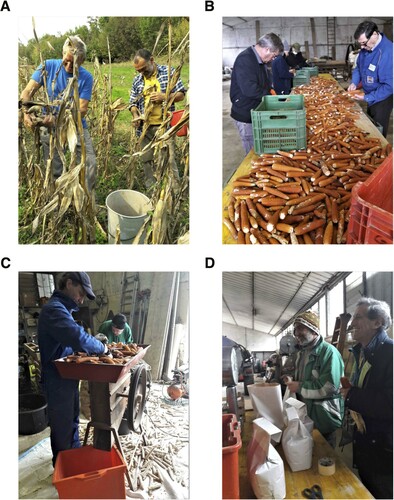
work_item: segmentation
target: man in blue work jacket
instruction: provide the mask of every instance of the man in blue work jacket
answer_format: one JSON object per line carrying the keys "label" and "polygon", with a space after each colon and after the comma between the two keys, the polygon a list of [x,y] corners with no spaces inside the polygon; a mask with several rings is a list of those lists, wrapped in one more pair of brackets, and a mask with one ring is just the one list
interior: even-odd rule
{"label": "man in blue work jacket", "polygon": [[80,447],[78,427],[79,423],[79,380],[62,379],[53,361],[67,356],[76,351],[91,354],[105,354],[108,349],[103,343],[96,339],[77,324],[72,315],[84,301],[85,297],[91,300],[95,298],[88,273],[80,272],[66,272],[61,277],[58,288],[54,292],[48,303],[43,306],[38,321],[38,341],[41,359],[42,384],[47,401],[49,425],[51,430],[51,444],[54,466],[59,451]]}
{"label": "man in blue work jacket", "polygon": [[383,136],[386,137],[388,132],[390,116],[393,108],[393,43],[386,36],[379,32],[377,25],[371,21],[363,21],[357,28],[354,34],[355,40],[359,43],[361,50],[357,59],[357,64],[352,74],[352,82],[347,89],[351,91],[361,87],[364,93],[354,94],[354,99],[363,101],[367,103],[367,113],[372,119],[383,127]]}

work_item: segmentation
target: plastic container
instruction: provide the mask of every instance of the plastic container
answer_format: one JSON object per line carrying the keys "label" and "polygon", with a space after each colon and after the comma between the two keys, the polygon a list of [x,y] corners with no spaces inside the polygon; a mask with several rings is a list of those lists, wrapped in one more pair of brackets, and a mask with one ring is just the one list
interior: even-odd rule
{"label": "plastic container", "polygon": [[317,66],[312,66],[314,67],[306,67],[302,68],[302,71],[308,73],[309,73],[310,76],[317,76],[319,74],[319,70]]}
{"label": "plastic container", "polygon": [[109,243],[115,243],[116,239],[117,231],[120,231],[120,244],[131,244],[147,217],[147,212],[153,209],[152,205],[148,197],[138,191],[130,190],[119,190],[111,193],[106,197],[106,202],[108,217],[108,237]]}
{"label": "plastic container", "polygon": [[307,141],[306,132],[306,112],[304,106],[304,95],[283,95],[281,96],[264,96],[260,105],[255,109],[251,111],[252,125],[254,141],[254,149],[256,154],[269,153],[275,153],[278,149],[286,151],[304,149]]}
{"label": "plastic container", "polygon": [[41,432],[48,426],[48,416],[46,399],[42,394],[28,393],[19,396],[19,435],[29,435]]}
{"label": "plastic container", "polygon": [[234,414],[222,415],[222,499],[240,499],[239,484],[238,453],[242,445],[240,428],[238,423]]}
{"label": "plastic container", "polygon": [[[170,123],[171,127],[175,126],[179,121],[183,115],[184,111],[185,110],[177,110],[179,111],[175,111],[172,113],[172,117]],[[188,132],[188,124],[184,124],[176,133],[177,136],[186,136]]]}
{"label": "plastic container", "polygon": [[57,490],[60,499],[91,499],[95,498],[106,499],[126,499],[125,482],[124,475],[126,471],[126,465],[123,458],[117,449],[113,447],[110,451],[105,451],[94,448],[90,445],[59,452],[56,460],[53,478],[53,483]]}
{"label": "plastic container", "polygon": [[307,70],[306,72],[304,67],[301,69],[296,71],[296,73],[293,79],[293,87],[295,87],[301,85],[306,85],[310,83],[310,79],[311,73]]}
{"label": "plastic container", "polygon": [[393,153],[391,153],[369,178],[364,182],[357,183],[352,190],[352,196],[348,229],[347,244],[393,244]]}

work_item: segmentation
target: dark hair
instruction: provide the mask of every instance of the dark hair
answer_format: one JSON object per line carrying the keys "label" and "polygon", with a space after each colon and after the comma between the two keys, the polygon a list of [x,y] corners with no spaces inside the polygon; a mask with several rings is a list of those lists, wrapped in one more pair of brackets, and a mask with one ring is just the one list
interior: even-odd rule
{"label": "dark hair", "polygon": [[69,279],[71,279],[73,284],[74,285],[81,284],[81,282],[75,279],[75,273],[67,272],[61,276],[61,277],[58,283],[58,286],[59,290],[63,290],[66,288],[66,284]]}
{"label": "dark hair", "polygon": [[384,301],[380,301],[372,298],[367,297],[363,297],[357,302],[356,307],[366,305],[367,307],[367,315],[368,319],[372,320],[377,319],[381,319],[384,329],[388,329],[391,325],[392,322],[390,312],[390,308],[388,304]]}
{"label": "dark hair", "polygon": [[138,57],[142,58],[146,61],[150,60],[151,56],[152,58],[152,54],[149,50],[145,49],[138,49],[136,53],[135,54],[134,59]]}
{"label": "dark hair", "polygon": [[127,321],[126,315],[119,313],[115,315],[112,320],[112,324],[117,328],[119,329],[123,329],[124,328]]}
{"label": "dark hair", "polygon": [[360,23],[357,28],[354,34],[355,41],[356,40],[363,34],[365,34],[366,38],[369,39],[375,31],[379,34],[378,27],[375,22],[369,21],[365,21],[361,23]]}

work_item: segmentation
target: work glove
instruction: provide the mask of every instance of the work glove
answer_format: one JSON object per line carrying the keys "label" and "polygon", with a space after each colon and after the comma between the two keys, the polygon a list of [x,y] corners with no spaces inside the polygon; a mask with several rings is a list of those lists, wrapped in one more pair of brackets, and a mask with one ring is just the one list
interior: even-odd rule
{"label": "work glove", "polygon": [[104,345],[108,343],[108,339],[104,334],[100,333],[99,333],[95,335],[95,338],[104,344]]}

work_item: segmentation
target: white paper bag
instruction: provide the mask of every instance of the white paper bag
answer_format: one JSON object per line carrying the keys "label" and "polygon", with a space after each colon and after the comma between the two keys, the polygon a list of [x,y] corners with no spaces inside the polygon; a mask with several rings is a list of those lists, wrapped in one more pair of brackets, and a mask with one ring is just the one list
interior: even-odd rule
{"label": "white paper bag", "polygon": [[267,419],[277,427],[280,429],[284,429],[283,409],[281,387],[279,383],[256,383],[248,386],[248,390],[251,397],[252,405],[257,417],[263,417]]}
{"label": "white paper bag", "polygon": [[288,427],[284,430],[282,440],[282,446],[285,456],[290,467],[293,472],[304,470],[311,468],[312,462],[313,438],[299,418],[296,409],[291,407],[286,410],[288,422]]}
{"label": "white paper bag", "polygon": [[258,448],[252,458],[250,468],[248,467],[250,481],[255,495],[257,499],[283,499],[286,495],[286,487],[283,461],[274,447],[270,444],[267,458],[264,463],[259,462],[259,455]]}
{"label": "white paper bag", "polygon": [[261,417],[254,420],[253,421],[253,426],[257,426],[266,431],[270,436],[270,441],[273,446],[274,446],[280,443],[282,432],[280,429],[273,424],[267,419],[263,417]]}

